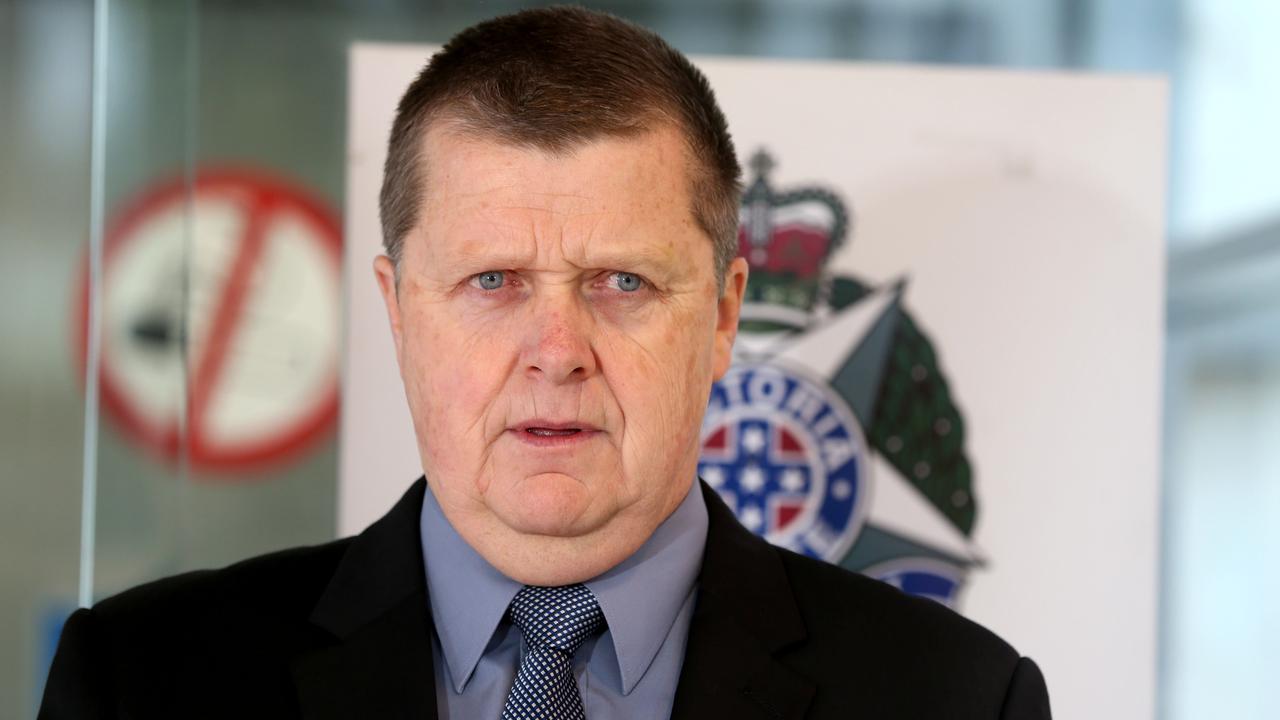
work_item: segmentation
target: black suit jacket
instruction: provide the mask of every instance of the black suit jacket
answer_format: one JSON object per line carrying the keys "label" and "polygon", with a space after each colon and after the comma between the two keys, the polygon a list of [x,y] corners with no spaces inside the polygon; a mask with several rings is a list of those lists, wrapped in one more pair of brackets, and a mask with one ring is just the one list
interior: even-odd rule
{"label": "black suit jacket", "polygon": [[[425,485],[420,479],[390,512],[358,537],[259,557],[220,570],[189,573],[144,585],[74,613],[66,623],[47,683],[40,719],[74,718],[436,718],[430,615],[418,526]],[[995,635],[932,601],[915,599],[876,581],[773,547],[742,528],[715,493],[702,486],[710,516],[697,602],[671,717],[777,720],[796,718],[1049,718],[1048,698],[1040,671]]]}

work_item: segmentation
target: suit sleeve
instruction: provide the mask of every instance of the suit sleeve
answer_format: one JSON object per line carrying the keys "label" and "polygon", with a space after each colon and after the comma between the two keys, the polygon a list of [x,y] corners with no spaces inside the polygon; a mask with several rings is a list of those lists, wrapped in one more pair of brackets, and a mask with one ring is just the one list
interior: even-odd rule
{"label": "suit sleeve", "polygon": [[1023,657],[1019,661],[1014,670],[1008,687],[1000,716],[1001,720],[1051,720],[1051,715],[1047,687],[1043,676],[1037,665],[1031,659]]}
{"label": "suit sleeve", "polygon": [[90,609],[79,609],[65,622],[46,683],[38,720],[97,720],[115,717],[110,682],[113,669],[104,657],[105,651],[101,628],[97,618]]}

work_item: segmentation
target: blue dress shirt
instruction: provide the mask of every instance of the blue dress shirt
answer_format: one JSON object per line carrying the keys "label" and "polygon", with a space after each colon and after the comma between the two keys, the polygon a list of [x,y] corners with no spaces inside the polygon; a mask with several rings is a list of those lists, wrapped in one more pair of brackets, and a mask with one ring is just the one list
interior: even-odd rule
{"label": "blue dress shirt", "polygon": [[[588,719],[669,717],[682,665],[707,531],[707,510],[696,480],[680,505],[633,555],[607,572],[584,583],[597,597],[609,628],[601,635],[588,639],[575,655],[574,672]],[[434,629],[433,652],[437,706],[441,720],[499,718],[525,648],[521,631],[505,619],[507,607],[522,585],[499,572],[470,547],[450,525],[428,487],[421,512],[421,536]]]}

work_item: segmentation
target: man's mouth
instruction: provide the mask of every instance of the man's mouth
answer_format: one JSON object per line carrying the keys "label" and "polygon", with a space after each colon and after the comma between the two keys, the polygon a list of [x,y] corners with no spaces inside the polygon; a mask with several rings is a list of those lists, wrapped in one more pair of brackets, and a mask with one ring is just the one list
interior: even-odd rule
{"label": "man's mouth", "polygon": [[541,427],[532,427],[524,429],[526,433],[542,437],[561,437],[573,435],[581,432],[581,428],[565,428],[561,429]]}
{"label": "man's mouth", "polygon": [[537,418],[516,425],[511,428],[516,436],[535,446],[547,448],[575,446],[586,439],[598,434],[599,428],[591,424],[573,420],[560,421],[544,418]]}

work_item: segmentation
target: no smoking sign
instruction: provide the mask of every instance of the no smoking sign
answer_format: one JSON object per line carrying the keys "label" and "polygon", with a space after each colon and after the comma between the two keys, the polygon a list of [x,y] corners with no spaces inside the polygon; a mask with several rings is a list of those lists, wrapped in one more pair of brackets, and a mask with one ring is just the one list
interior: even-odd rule
{"label": "no smoking sign", "polygon": [[[191,184],[179,180],[151,189],[129,203],[108,229],[103,247],[101,393],[103,407],[128,436],[168,459],[186,455],[195,471],[248,470],[295,455],[329,433],[337,420],[341,298],[341,234],[338,220],[321,202],[297,187],[254,171],[201,172]],[[80,339],[87,338],[88,272],[81,282]]]}

